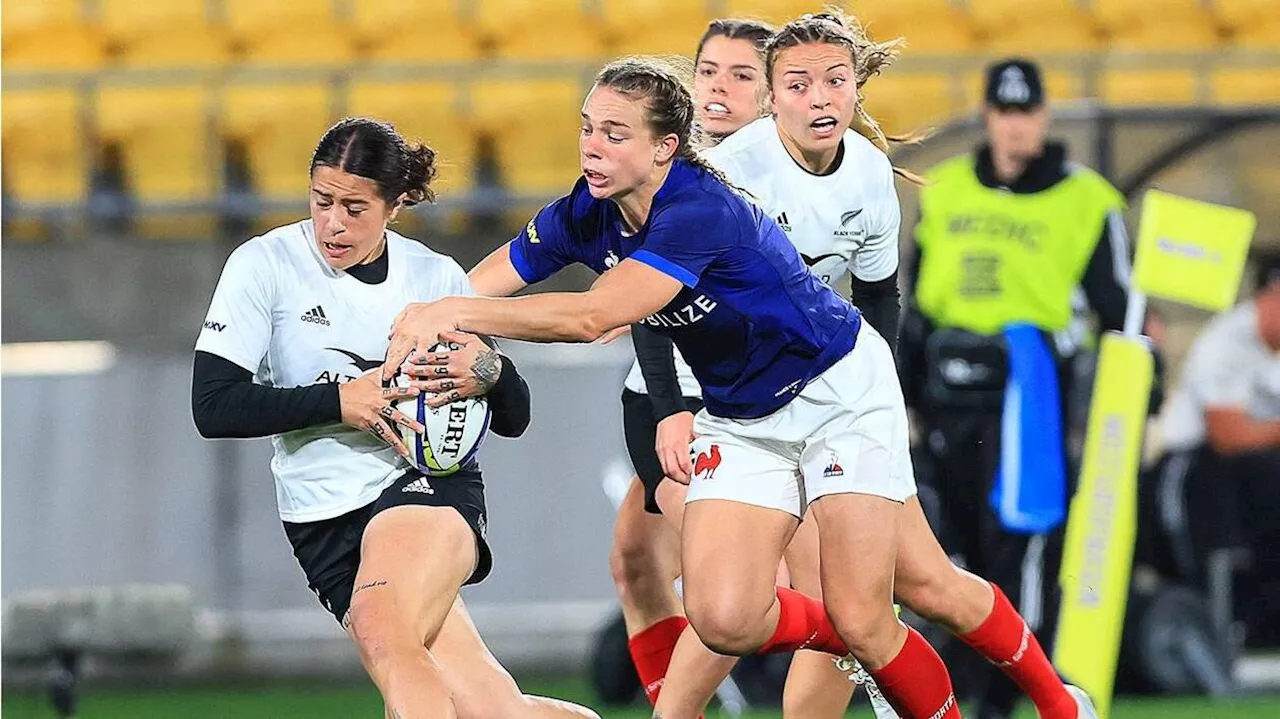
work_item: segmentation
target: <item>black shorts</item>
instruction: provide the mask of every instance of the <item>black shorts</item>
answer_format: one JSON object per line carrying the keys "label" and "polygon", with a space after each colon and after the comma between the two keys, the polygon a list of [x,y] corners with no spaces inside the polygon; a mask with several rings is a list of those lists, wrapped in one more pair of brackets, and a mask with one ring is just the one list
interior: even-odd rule
{"label": "black shorts", "polygon": [[318,596],[322,605],[341,623],[349,608],[360,559],[362,536],[372,518],[386,509],[406,505],[454,507],[471,528],[476,538],[478,559],[476,569],[465,584],[474,584],[483,580],[492,569],[492,555],[486,540],[486,511],[482,475],[478,472],[461,471],[448,477],[426,478],[433,492],[405,490],[423,475],[415,470],[411,470],[391,484],[374,502],[335,518],[305,523],[284,522],[284,528],[295,555],[307,578],[310,589]]}
{"label": "black shorts", "polygon": [[[655,447],[658,421],[654,414],[651,402],[647,395],[624,389],[622,395],[624,435],[627,448],[634,469],[644,488],[646,512],[661,515],[661,510],[656,501],[656,490],[664,475]],[[685,406],[695,413],[702,409],[703,403],[700,398],[684,397]]]}

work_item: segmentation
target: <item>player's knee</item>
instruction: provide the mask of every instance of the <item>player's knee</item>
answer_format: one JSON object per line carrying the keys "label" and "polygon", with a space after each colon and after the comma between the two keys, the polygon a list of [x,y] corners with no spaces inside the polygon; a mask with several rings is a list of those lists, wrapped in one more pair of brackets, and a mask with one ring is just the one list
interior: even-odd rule
{"label": "player's knee", "polygon": [[394,608],[389,596],[385,593],[381,596],[375,592],[358,593],[353,599],[349,611],[350,630],[361,656],[369,667],[380,666],[392,662],[397,655],[416,648],[411,639],[411,629],[395,619]]}
{"label": "player's knee", "polygon": [[930,621],[937,621],[947,616],[950,606],[956,599],[947,581],[954,578],[948,572],[946,577],[941,573],[929,573],[920,577],[912,577],[906,581],[901,581],[895,578],[895,594],[898,600],[913,612]]}
{"label": "player's knee", "polygon": [[630,595],[651,584],[657,584],[663,580],[659,576],[661,568],[653,538],[647,536],[633,523],[622,523],[616,529],[610,556],[610,567],[613,580],[620,593]]}
{"label": "player's knee", "polygon": [[876,603],[866,602],[860,605],[856,603],[846,603],[838,607],[831,604],[827,605],[828,615],[839,636],[854,655],[862,655],[879,652],[898,630],[898,622],[890,604],[885,602]]}
{"label": "player's knee", "polygon": [[769,636],[765,624],[767,605],[763,608],[753,608],[748,603],[732,601],[725,597],[708,597],[703,601],[686,594],[685,608],[690,623],[704,645],[721,655],[744,656],[755,652]]}

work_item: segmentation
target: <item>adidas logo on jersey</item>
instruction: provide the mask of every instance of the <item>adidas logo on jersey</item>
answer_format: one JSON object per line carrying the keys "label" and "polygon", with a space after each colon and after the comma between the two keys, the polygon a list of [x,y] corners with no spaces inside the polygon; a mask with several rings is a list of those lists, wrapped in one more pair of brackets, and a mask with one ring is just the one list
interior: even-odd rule
{"label": "adidas logo on jersey", "polygon": [[418,492],[428,494],[434,494],[435,490],[430,485],[425,477],[419,477],[419,478],[407,485],[402,490],[402,492]]}
{"label": "adidas logo on jersey", "polygon": [[775,219],[775,221],[784,232],[791,232],[792,228],[785,212],[781,212]]}
{"label": "adidas logo on jersey", "polygon": [[325,326],[329,326],[331,323],[326,317],[322,307],[318,305],[302,314],[300,318],[302,322],[308,322]]}

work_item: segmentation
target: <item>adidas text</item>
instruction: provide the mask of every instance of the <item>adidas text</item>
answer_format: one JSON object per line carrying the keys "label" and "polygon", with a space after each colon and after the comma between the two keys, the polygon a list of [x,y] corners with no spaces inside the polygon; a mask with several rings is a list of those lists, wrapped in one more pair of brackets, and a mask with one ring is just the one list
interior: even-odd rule
{"label": "adidas text", "polygon": [[300,319],[304,322],[308,322],[325,326],[329,326],[331,323],[326,317],[322,307],[316,306],[301,315]]}

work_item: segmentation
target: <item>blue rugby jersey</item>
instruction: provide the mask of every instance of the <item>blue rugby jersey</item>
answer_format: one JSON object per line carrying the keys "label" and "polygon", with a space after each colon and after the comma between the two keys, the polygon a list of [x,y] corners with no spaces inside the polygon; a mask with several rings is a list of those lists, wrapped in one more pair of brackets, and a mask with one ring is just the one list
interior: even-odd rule
{"label": "blue rugby jersey", "polygon": [[570,264],[582,263],[600,274],[627,258],[639,261],[683,283],[683,289],[663,310],[641,321],[673,339],[702,387],[707,412],[716,416],[743,419],[763,417],[786,405],[810,381],[847,354],[853,348],[862,319],[855,307],[811,273],[783,231],[757,207],[703,169],[677,159],[653,200],[647,224],[632,236],[624,235],[620,208],[611,201],[593,199],[581,177],[570,194],[544,207],[510,244],[510,260],[526,283],[540,282]]}

